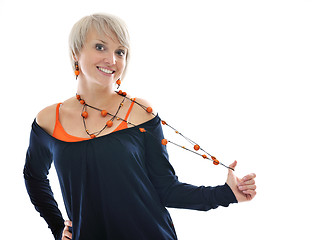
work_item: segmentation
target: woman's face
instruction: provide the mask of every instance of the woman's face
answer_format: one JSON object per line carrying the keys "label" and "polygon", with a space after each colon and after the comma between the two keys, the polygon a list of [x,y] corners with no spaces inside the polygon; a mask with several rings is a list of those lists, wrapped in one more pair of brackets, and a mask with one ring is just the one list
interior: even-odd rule
{"label": "woman's face", "polygon": [[115,34],[104,35],[100,35],[93,27],[87,35],[85,44],[82,49],[78,57],[78,62],[80,69],[80,77],[98,84],[105,86],[109,84],[113,84],[116,80],[120,78],[125,68],[126,64],[126,59],[127,49],[120,44],[118,40],[115,36]]}

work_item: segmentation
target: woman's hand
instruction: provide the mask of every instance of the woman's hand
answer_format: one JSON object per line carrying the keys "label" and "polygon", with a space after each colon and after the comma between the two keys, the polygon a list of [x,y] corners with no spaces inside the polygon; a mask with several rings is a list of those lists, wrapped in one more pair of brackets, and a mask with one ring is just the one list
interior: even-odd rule
{"label": "woman's hand", "polygon": [[72,239],[72,234],[69,230],[69,227],[72,227],[72,222],[70,220],[66,220],[64,223],[65,226],[62,234],[62,240],[67,240]]}
{"label": "woman's hand", "polygon": [[[256,174],[252,173],[245,176],[241,179],[240,179],[234,175],[233,170],[229,169],[226,183],[227,183],[233,192],[238,202],[250,201],[251,200],[255,197],[256,193],[255,189],[256,189],[255,181],[254,179],[256,176]],[[237,164],[237,160],[230,165],[230,168],[236,169],[235,168]]]}

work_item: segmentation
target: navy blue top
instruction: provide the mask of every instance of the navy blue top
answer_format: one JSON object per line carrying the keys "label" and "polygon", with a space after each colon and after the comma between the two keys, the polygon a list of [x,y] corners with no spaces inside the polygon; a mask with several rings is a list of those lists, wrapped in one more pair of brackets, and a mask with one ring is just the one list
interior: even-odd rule
{"label": "navy blue top", "polygon": [[[47,177],[52,161],[54,161],[68,217],[73,222],[73,240],[105,240],[110,239],[163,240],[173,240],[177,238],[170,215],[165,207],[184,208],[204,211],[237,202],[233,193],[227,184],[214,187],[195,186],[179,182],[174,170],[169,161],[166,148],[156,139],[163,139],[163,135],[159,115],[140,125],[111,133],[94,139],[77,142],[64,142],[53,137],[43,130],[34,120],[32,127],[24,171],[25,184],[30,198],[36,209],[46,221],[55,238],[60,240],[64,225],[64,221],[61,213],[53,196]],[[139,126],[150,132],[143,133],[139,131]]]}

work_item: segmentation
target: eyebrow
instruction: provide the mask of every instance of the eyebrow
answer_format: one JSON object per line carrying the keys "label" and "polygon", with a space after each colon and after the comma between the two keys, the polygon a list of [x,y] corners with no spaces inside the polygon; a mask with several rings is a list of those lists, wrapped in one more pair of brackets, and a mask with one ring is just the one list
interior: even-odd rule
{"label": "eyebrow", "polygon": [[99,41],[107,45],[108,45],[108,43],[102,40],[98,39],[97,40]]}

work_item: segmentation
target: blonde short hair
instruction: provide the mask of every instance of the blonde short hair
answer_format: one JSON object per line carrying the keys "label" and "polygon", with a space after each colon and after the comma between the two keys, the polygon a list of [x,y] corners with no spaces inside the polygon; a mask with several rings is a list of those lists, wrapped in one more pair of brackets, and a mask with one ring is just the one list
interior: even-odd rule
{"label": "blonde short hair", "polygon": [[126,66],[122,74],[121,79],[123,79],[126,73],[127,68],[130,57],[130,43],[129,34],[127,28],[125,24],[122,20],[115,16],[109,14],[105,14],[95,14],[84,17],[77,22],[76,22],[71,31],[69,37],[69,51],[73,67],[74,68],[75,57],[79,54],[83,47],[85,43],[88,31],[92,28],[96,29],[99,34],[104,34],[108,36],[114,34],[117,38],[121,45],[128,49],[126,56]]}

